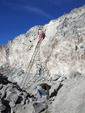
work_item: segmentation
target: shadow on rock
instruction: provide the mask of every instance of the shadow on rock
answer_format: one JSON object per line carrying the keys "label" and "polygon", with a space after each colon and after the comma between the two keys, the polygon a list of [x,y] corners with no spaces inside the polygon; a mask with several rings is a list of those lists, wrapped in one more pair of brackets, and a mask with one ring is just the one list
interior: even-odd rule
{"label": "shadow on rock", "polygon": [[55,90],[51,93],[50,98],[54,97],[55,95],[56,97],[59,90],[63,85],[64,84],[59,84],[59,85],[57,89],[53,89]]}
{"label": "shadow on rock", "polygon": [[9,105],[9,102],[5,100],[4,102],[3,102],[6,107],[6,109],[0,113],[11,113],[11,109]]}
{"label": "shadow on rock", "polygon": [[6,85],[9,83],[11,83],[8,79],[8,77],[2,76],[4,75],[0,73],[0,83]]}

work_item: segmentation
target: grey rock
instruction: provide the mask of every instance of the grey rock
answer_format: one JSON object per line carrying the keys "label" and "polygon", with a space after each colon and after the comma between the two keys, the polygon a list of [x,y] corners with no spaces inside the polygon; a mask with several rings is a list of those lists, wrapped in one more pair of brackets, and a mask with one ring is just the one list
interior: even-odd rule
{"label": "grey rock", "polygon": [[3,70],[9,67],[8,63],[6,62],[0,62],[0,71],[4,71]]}
{"label": "grey rock", "polygon": [[85,113],[85,101],[83,101],[77,108],[76,112],[74,113]]}
{"label": "grey rock", "polygon": [[82,76],[81,73],[77,72],[78,71],[74,71],[70,73],[70,78],[77,78]]}
{"label": "grey rock", "polygon": [[47,106],[46,104],[42,102],[42,103],[35,102],[34,104],[33,102],[33,108],[34,106],[35,113],[39,113],[43,111],[48,108],[48,104]]}
{"label": "grey rock", "polygon": [[22,95],[22,98],[21,105],[24,105],[26,102],[26,96],[24,95]]}
{"label": "grey rock", "polygon": [[85,79],[82,78],[78,80],[74,79],[71,79],[73,80],[66,82],[58,93],[55,100],[52,104],[52,108],[51,112],[54,113],[58,113],[56,112],[60,113],[58,112],[63,113],[84,113],[85,109],[85,100],[84,102],[85,98],[85,93],[84,89],[85,85]]}
{"label": "grey rock", "polygon": [[32,98],[29,98],[29,101],[32,102]]}
{"label": "grey rock", "polygon": [[27,92],[23,92],[23,94],[26,98],[27,94],[28,96]]}
{"label": "grey rock", "polygon": [[6,106],[4,105],[0,105],[0,112],[5,110],[6,108]]}
{"label": "grey rock", "polygon": [[[17,82],[20,83],[21,81],[21,80],[20,76],[23,75],[24,71],[21,66],[17,66],[15,67],[11,67],[3,71],[2,74],[7,77],[9,77],[9,80],[13,82]],[[19,76],[18,78],[16,77]]]}
{"label": "grey rock", "polygon": [[62,76],[56,81],[61,82],[63,81],[68,78],[64,76]]}
{"label": "grey rock", "polygon": [[15,107],[15,103],[11,102],[9,102],[9,106],[12,108],[14,108]]}
{"label": "grey rock", "polygon": [[1,98],[0,100],[0,112],[5,110],[6,108],[6,106],[2,104]]}
{"label": "grey rock", "polygon": [[61,86],[61,82],[59,80],[56,84],[56,89],[57,89]]}
{"label": "grey rock", "polygon": [[0,89],[4,88],[3,87],[2,83],[1,85],[0,83]]}
{"label": "grey rock", "polygon": [[24,105],[25,103],[24,99],[21,103],[21,105]]}
{"label": "grey rock", "polygon": [[6,93],[3,88],[1,91],[1,98],[4,98],[6,94]]}
{"label": "grey rock", "polygon": [[57,74],[53,75],[52,76],[52,80],[54,81],[60,78],[61,77]]}
{"label": "grey rock", "polygon": [[8,100],[10,102],[16,103],[16,102],[18,99],[18,95],[16,93],[8,92],[7,93],[6,100]]}
{"label": "grey rock", "polygon": [[28,99],[26,99],[26,104],[28,104],[30,100]]}

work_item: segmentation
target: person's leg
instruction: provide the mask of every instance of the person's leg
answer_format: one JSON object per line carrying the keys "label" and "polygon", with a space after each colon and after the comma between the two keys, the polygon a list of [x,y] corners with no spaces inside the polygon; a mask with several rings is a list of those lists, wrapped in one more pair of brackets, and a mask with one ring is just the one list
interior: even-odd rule
{"label": "person's leg", "polygon": [[37,92],[38,90],[39,98],[42,98],[42,94],[38,88]]}
{"label": "person's leg", "polygon": [[42,98],[42,94],[40,90],[41,88],[41,86],[37,86],[37,91],[39,95],[39,98]]}
{"label": "person's leg", "polygon": [[44,89],[41,87],[41,92],[43,96],[46,96],[47,95]]}
{"label": "person's leg", "polygon": [[40,42],[40,40],[41,40],[43,36],[42,35],[42,34],[43,33],[39,34],[39,38],[38,42]]}
{"label": "person's leg", "polygon": [[[41,86],[39,86],[37,88],[41,92],[39,93],[41,97],[41,94],[44,96],[46,96],[47,95],[44,89]],[[42,93],[40,94],[40,93]]]}

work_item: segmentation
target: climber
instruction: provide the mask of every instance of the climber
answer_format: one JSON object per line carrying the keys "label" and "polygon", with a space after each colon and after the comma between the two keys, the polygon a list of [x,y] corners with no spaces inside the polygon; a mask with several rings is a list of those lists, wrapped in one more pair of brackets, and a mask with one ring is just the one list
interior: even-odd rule
{"label": "climber", "polygon": [[37,89],[39,96],[40,100],[42,97],[42,95],[46,97],[46,99],[47,99],[51,98],[49,96],[49,89],[52,87],[46,83],[41,83],[43,84],[39,84],[37,87]]}
{"label": "climber", "polygon": [[43,32],[40,28],[38,32],[39,38],[38,42],[40,42],[41,39],[45,37],[45,33],[43,33]]}

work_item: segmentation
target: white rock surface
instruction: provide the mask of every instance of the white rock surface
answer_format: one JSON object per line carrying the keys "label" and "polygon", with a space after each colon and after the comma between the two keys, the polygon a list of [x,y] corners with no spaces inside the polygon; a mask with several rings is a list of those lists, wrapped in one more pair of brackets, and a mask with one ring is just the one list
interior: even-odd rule
{"label": "white rock surface", "polygon": [[[51,75],[54,74],[65,75],[63,76],[69,77],[74,73],[78,72],[81,74],[85,74],[85,33],[85,6],[82,7],[78,9],[75,9],[68,14],[62,16],[56,20],[53,20],[49,22],[49,23],[42,27],[42,26],[36,26],[32,28],[24,34],[22,34],[16,37],[15,38],[13,41],[9,41],[8,45],[9,49],[8,54],[6,52],[6,47],[2,46],[1,45],[0,56],[0,61],[3,62],[8,62],[10,65],[11,66],[23,65],[23,68],[26,72],[27,68],[27,67],[30,61],[37,43],[38,39],[38,30],[39,28],[43,28],[43,29],[45,32],[46,37],[45,38],[41,44],[40,49],[40,65],[41,65],[48,69]],[[33,65],[31,72],[34,73],[36,73],[37,67],[37,60]]]}

